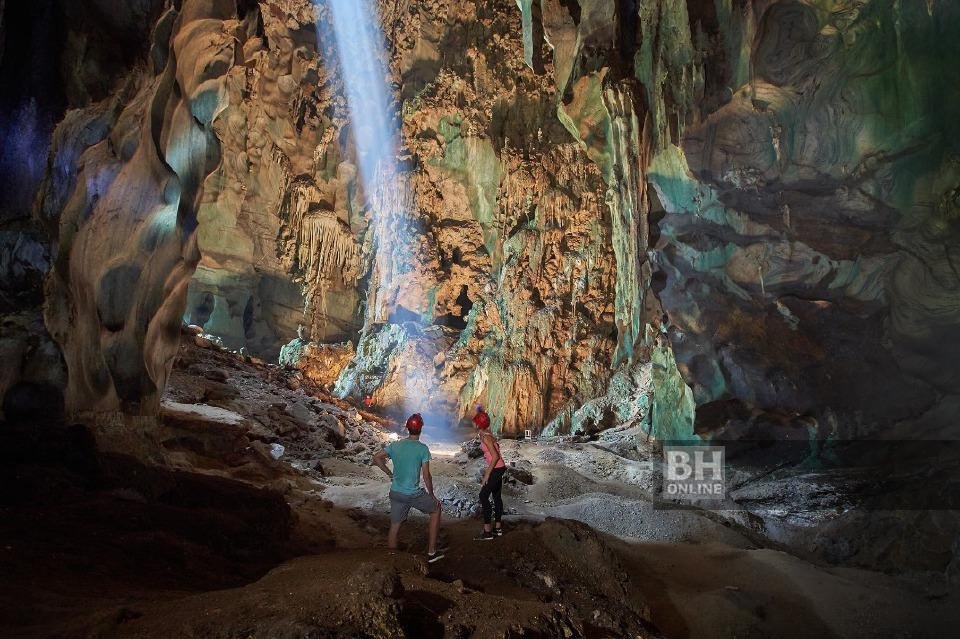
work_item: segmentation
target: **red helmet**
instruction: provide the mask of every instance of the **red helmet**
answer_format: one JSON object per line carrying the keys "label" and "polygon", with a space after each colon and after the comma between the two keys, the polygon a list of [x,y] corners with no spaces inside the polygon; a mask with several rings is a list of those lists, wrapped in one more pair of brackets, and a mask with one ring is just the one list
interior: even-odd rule
{"label": "red helmet", "polygon": [[406,427],[408,431],[412,434],[419,434],[423,427],[423,421],[422,417],[419,413],[415,413],[408,418],[406,422]]}
{"label": "red helmet", "polygon": [[481,409],[477,413],[473,418],[473,422],[477,428],[482,430],[489,428],[490,424],[490,419],[486,412]]}

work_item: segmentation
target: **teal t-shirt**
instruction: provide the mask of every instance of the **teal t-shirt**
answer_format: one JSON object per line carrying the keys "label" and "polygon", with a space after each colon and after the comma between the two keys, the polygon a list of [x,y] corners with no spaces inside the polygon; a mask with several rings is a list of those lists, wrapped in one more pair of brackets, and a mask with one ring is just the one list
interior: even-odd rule
{"label": "teal t-shirt", "polygon": [[389,444],[386,448],[386,453],[391,459],[393,463],[393,478],[390,490],[405,494],[414,494],[419,491],[421,466],[430,460],[431,456],[428,447],[419,441],[410,439],[404,439]]}

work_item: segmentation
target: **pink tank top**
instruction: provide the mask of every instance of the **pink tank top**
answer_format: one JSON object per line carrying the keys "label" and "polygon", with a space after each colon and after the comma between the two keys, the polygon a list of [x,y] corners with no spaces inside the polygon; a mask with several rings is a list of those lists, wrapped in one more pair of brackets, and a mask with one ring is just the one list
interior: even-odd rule
{"label": "pink tank top", "polygon": [[[482,435],[481,434],[480,441],[481,447],[485,458],[488,465],[489,465],[493,458],[493,452],[489,450]],[[505,463],[501,455],[496,464],[494,468],[505,468]],[[498,444],[494,441],[494,445],[496,448],[498,453],[500,452]]]}

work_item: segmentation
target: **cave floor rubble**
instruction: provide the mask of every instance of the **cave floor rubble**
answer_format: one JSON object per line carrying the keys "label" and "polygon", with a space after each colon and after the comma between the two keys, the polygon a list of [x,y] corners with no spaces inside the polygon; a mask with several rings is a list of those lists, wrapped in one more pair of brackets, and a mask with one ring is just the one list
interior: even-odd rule
{"label": "cave floor rubble", "polygon": [[[182,348],[153,442],[163,457],[146,459],[138,449],[104,451],[101,432],[80,426],[50,425],[51,438],[33,426],[2,428],[4,464],[0,465],[0,626],[4,637],[281,637],[812,637],[941,636],[960,623],[958,595],[867,570],[824,565],[771,545],[732,517],[666,507],[656,499],[657,469],[645,460],[641,438],[622,429],[594,442],[504,440],[501,448],[510,468],[505,491],[507,534],[493,543],[477,544],[476,494],[483,461],[470,447],[441,447],[430,465],[447,514],[441,537],[447,556],[435,565],[424,562],[426,520],[414,514],[401,532],[401,552],[386,549],[388,481],[368,460],[390,438],[391,422],[326,395],[292,372],[190,345]],[[272,443],[285,447],[279,459],[270,454]]]}

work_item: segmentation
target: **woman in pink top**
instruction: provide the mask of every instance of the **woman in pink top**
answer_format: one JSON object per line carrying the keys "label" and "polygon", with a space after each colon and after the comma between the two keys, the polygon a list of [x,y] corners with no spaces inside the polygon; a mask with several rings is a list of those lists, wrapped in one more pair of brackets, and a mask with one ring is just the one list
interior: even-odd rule
{"label": "woman in pink top", "polygon": [[[490,421],[489,417],[482,407],[478,406],[473,421],[479,432],[481,446],[487,465],[480,493],[480,499],[484,520],[483,532],[475,539],[480,540],[491,540],[503,534],[502,523],[503,505],[501,493],[503,478],[506,470],[506,466],[502,458],[496,437],[489,431]],[[490,522],[493,514],[493,524]],[[492,507],[490,502],[492,497]]]}

